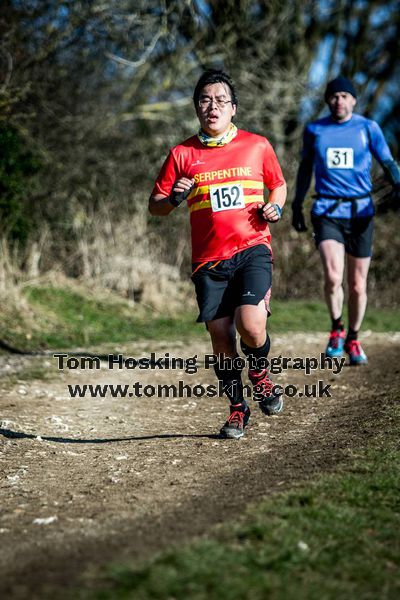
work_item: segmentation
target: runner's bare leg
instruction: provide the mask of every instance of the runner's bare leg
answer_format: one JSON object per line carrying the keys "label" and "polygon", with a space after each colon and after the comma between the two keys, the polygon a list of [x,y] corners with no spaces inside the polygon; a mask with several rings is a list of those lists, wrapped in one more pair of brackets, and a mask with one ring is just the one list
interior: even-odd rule
{"label": "runner's bare leg", "polygon": [[348,301],[349,321],[349,327],[355,331],[359,331],[364,317],[367,304],[367,278],[371,259],[370,257],[362,258],[357,258],[347,254],[347,260],[349,297]]}
{"label": "runner's bare leg", "polygon": [[214,354],[223,354],[227,357],[233,358],[233,357],[237,356],[236,335],[235,326],[232,317],[226,317],[214,320],[207,323],[208,330],[210,335]]}
{"label": "runner's bare leg", "polygon": [[325,281],[324,285],[325,297],[329,312],[332,319],[338,319],[342,314],[344,293],[343,290],[343,281],[345,258],[345,249],[343,244],[335,240],[324,240],[318,245],[324,271],[324,275]]}
{"label": "runner's bare leg", "polygon": [[267,310],[263,299],[257,306],[251,305],[244,305],[237,307],[235,314],[235,320],[237,329],[242,339],[247,346],[254,348],[263,346],[266,341],[266,332]]}

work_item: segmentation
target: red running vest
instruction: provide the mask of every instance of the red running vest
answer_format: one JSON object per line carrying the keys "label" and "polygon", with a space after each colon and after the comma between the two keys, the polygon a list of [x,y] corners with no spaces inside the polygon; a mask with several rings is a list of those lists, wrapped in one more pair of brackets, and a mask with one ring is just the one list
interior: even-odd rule
{"label": "red running vest", "polygon": [[192,259],[194,263],[228,259],[238,252],[258,244],[263,244],[269,247],[271,238],[268,223],[260,218],[257,211],[257,203],[264,202],[263,190],[265,185],[270,191],[285,183],[279,163],[272,147],[266,138],[239,129],[237,135],[230,143],[220,147],[207,147],[202,144],[197,136],[193,136],[170,150],[157,179],[152,193],[169,196],[176,181],[181,177],[194,178],[195,184],[187,199],[190,214],[192,245]]}

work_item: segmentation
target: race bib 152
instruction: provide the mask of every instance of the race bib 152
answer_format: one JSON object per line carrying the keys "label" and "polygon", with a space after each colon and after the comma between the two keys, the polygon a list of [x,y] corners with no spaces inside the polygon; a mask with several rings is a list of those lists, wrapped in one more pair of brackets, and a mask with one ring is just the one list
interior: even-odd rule
{"label": "race bib 152", "polygon": [[245,204],[243,189],[241,183],[234,183],[232,184],[228,184],[216,186],[210,186],[209,190],[210,194],[210,199],[213,212],[216,212],[224,210],[230,210],[243,208]]}

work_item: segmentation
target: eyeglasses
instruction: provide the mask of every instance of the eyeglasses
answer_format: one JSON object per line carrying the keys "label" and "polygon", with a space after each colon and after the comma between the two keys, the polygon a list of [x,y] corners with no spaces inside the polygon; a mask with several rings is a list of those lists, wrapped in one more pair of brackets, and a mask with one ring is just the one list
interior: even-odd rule
{"label": "eyeglasses", "polygon": [[209,108],[212,104],[214,100],[219,109],[224,109],[227,104],[233,102],[230,100],[226,100],[225,97],[219,97],[213,98],[206,96],[204,96],[199,99],[199,107],[203,109]]}

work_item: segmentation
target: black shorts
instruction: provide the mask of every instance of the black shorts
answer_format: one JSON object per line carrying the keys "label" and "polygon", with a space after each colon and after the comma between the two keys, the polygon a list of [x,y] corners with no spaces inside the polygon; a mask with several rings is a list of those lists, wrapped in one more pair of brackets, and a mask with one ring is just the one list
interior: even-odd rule
{"label": "black shorts", "polygon": [[272,281],[272,253],[265,245],[258,245],[239,252],[229,259],[218,261],[211,261],[204,264],[194,263],[193,268],[192,280],[195,286],[197,300],[200,312],[197,322],[205,322],[234,315],[236,307],[243,305],[258,305],[263,298],[268,312]]}
{"label": "black shorts", "polygon": [[373,217],[362,217],[350,219],[342,219],[332,218],[325,216],[318,216],[312,215],[315,241],[317,248],[322,241],[332,239],[344,244],[346,253],[358,258],[365,258],[372,256],[373,228]]}

